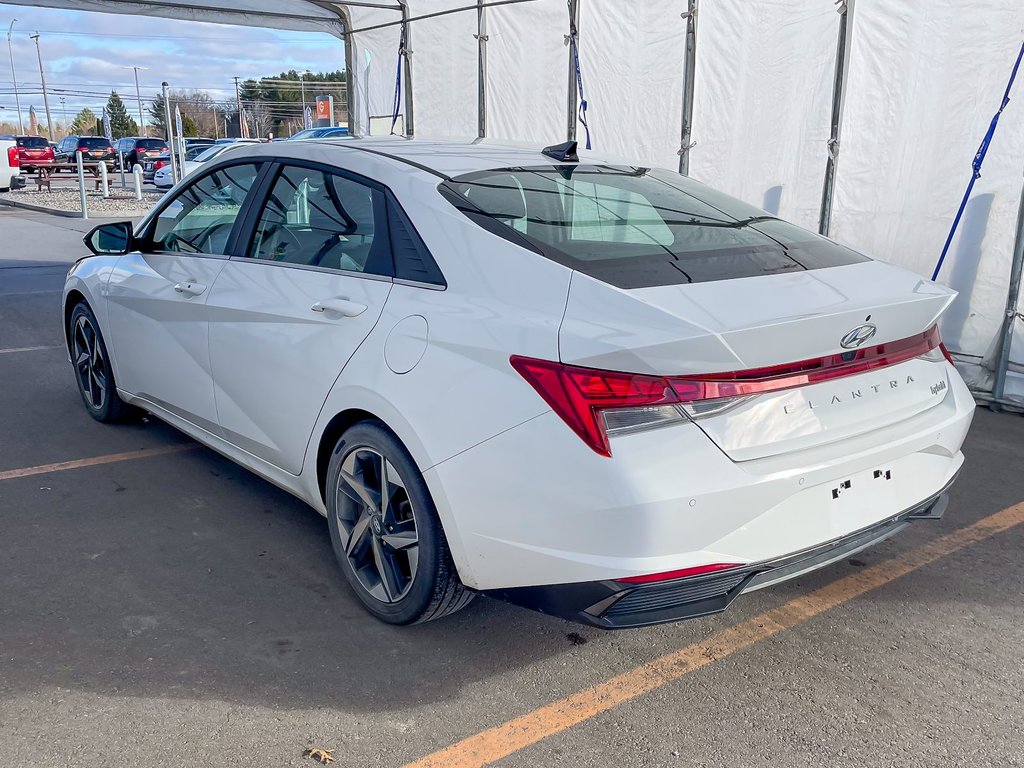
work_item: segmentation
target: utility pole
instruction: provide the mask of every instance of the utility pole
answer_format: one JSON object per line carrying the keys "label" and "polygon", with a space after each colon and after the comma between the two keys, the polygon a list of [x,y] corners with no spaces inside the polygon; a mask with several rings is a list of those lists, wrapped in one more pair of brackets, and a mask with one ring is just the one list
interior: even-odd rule
{"label": "utility pole", "polygon": [[232,79],[234,79],[236,94],[236,106],[238,121],[239,138],[245,138],[242,124],[243,120],[240,93],[240,77],[236,76]]}
{"label": "utility pole", "polygon": [[134,70],[136,92],[138,105],[139,123],[139,127],[145,137],[148,138],[148,128],[145,123],[143,112],[143,105],[139,83],[139,70],[148,70],[148,67],[130,66],[122,68]]}
{"label": "utility pole", "polygon": [[170,106],[168,95],[168,91],[169,83],[165,81],[162,84],[162,93],[164,105],[165,122],[166,130],[166,138],[169,150],[172,169],[172,177],[176,182],[178,178],[177,157],[177,147],[175,143],[178,139],[174,135],[174,130],[172,126]]}
{"label": "utility pole", "polygon": [[13,55],[12,38],[12,33],[13,27],[17,19],[13,19],[10,24],[7,36],[8,41],[15,98],[18,115],[19,131],[23,136],[25,132],[20,103],[20,99],[15,68],[15,63]]}
{"label": "utility pole", "polygon": [[40,34],[37,32],[29,37],[35,41],[39,66],[44,105],[47,118],[47,130],[49,139],[53,140],[53,126],[49,104],[42,57],[39,40]]}
{"label": "utility pole", "polygon": [[304,85],[304,75],[309,72],[299,72],[301,95],[303,128],[305,128],[305,111],[307,106]]}

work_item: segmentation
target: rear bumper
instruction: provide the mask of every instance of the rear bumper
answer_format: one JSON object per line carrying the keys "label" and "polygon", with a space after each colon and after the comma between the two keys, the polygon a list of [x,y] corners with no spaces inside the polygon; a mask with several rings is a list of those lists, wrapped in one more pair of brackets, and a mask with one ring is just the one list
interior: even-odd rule
{"label": "rear bumper", "polygon": [[704,575],[642,585],[635,585],[612,580],[484,591],[490,596],[544,613],[606,629],[634,628],[700,617],[723,612],[739,595],[791,579],[839,561],[894,535],[916,520],[941,518],[948,504],[949,482],[940,492],[912,508],[870,526],[812,548],[770,560]]}

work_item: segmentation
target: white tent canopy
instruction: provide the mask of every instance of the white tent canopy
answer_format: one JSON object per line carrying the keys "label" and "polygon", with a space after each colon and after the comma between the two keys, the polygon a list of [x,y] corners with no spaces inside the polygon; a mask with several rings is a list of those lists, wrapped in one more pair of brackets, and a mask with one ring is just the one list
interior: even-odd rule
{"label": "white tent canopy", "polygon": [[[573,10],[578,24],[579,59],[594,150],[640,163],[676,168],[686,163],[692,176],[807,227],[818,230],[828,206],[827,232],[842,242],[925,275],[931,273],[971,173],[970,162],[1000,100],[1024,31],[1024,4],[1019,0],[990,0],[967,9],[957,0],[707,0],[692,0],[412,0],[17,0],[18,4],[155,16],[294,30],[320,30],[344,39],[351,127],[355,133],[376,132],[380,118],[390,126],[402,29],[406,30],[401,117],[405,132],[433,136],[474,136],[548,144],[585,132],[579,119],[576,73],[567,39]],[[977,385],[985,387],[1001,342],[1024,166],[1024,74],[994,140],[940,279],[961,293],[944,320],[943,334]],[[1010,369],[1024,371],[1024,324],[1018,318]],[[687,25],[695,26],[696,53],[688,58]],[[823,194],[826,168],[834,171],[834,194]],[[1024,378],[1016,377],[1007,389],[1024,397]],[[837,50],[845,51],[837,74]]]}

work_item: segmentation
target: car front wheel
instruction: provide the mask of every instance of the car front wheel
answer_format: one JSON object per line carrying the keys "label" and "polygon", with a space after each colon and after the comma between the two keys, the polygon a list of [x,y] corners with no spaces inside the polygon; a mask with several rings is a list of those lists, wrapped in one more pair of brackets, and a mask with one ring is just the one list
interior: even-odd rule
{"label": "car front wheel", "polygon": [[83,300],[76,305],[70,317],[68,333],[71,358],[80,395],[89,414],[98,421],[108,423],[122,421],[130,414],[131,409],[117,394],[114,377],[106,347],[94,314]]}
{"label": "car front wheel", "polygon": [[397,438],[378,422],[362,422],[348,429],[337,442],[329,465],[327,483],[328,520],[333,549],[348,582],[366,609],[383,622],[402,625],[424,622],[450,614],[469,604],[475,593],[460,583],[435,506],[425,483],[411,456]]}

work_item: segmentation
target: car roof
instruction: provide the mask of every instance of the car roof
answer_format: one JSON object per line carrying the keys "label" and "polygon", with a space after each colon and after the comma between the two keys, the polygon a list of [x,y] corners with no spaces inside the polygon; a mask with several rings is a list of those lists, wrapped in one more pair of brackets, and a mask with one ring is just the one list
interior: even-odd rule
{"label": "car roof", "polygon": [[[542,154],[542,146],[520,146],[482,141],[442,141],[411,139],[400,137],[361,138],[340,137],[336,139],[324,139],[316,142],[317,147],[336,147],[340,153],[361,150],[430,172],[437,176],[450,178],[473,172],[523,166],[551,165],[554,161]],[[274,144],[257,146],[249,145],[255,154],[271,154],[275,152]],[[587,153],[581,152],[580,157],[585,160],[592,159]]]}

